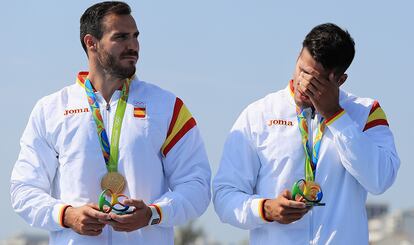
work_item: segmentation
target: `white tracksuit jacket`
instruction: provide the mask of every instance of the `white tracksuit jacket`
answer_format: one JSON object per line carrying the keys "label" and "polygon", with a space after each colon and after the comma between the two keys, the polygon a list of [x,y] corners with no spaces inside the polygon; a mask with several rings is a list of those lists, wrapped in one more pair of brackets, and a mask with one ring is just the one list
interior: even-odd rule
{"label": "white tracksuit jacket", "polygon": [[[329,122],[322,139],[315,181],[320,184],[324,194],[322,202],[326,203],[326,207],[315,207],[299,220],[288,225],[275,222],[268,222],[263,219],[262,204],[265,198],[273,199],[286,189],[290,190],[297,180],[304,178],[304,169],[305,155],[296,116],[296,107],[292,94],[293,90],[289,86],[285,89],[271,94],[249,105],[241,114],[233,126],[225,144],[220,166],[213,183],[213,200],[216,211],[222,221],[241,228],[250,230],[250,244],[266,244],[300,245],[309,244],[368,244],[368,231],[365,205],[367,193],[380,194],[390,187],[395,180],[400,163],[394,144],[393,136],[387,124],[385,115],[377,102],[366,98],[359,98],[341,90],[340,95],[340,104],[344,111]],[[308,124],[311,131],[309,135],[314,135],[319,114],[313,120],[308,115]]]}
{"label": "white tracksuit jacket", "polygon": [[[124,194],[135,199],[142,199],[147,204],[156,204],[161,210],[161,224],[148,226],[133,232],[117,232],[107,225],[98,237],[80,235],[67,228],[63,228],[60,222],[62,208],[66,203],[75,207],[90,203],[97,203],[101,192],[100,181],[107,172],[97,134],[96,125],[92,117],[84,88],[78,82],[40,100],[33,109],[30,119],[21,139],[21,150],[11,176],[11,202],[16,212],[32,226],[50,231],[50,244],[173,244],[174,238],[173,226],[198,217],[205,211],[210,201],[210,169],[204,146],[199,131],[193,118],[182,102],[171,93],[152,85],[134,78],[130,86],[130,91],[121,131],[118,170],[126,179],[127,183]],[[100,92],[96,93],[108,137],[111,137],[114,116],[121,91],[117,90],[113,95],[108,108]],[[78,80],[83,81],[87,73],[79,73]]]}

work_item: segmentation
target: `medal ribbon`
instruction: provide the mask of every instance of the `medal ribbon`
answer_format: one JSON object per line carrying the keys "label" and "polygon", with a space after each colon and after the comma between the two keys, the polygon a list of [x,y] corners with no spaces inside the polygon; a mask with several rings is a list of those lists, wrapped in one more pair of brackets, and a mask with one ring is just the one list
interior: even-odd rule
{"label": "medal ribbon", "polygon": [[94,90],[91,83],[89,79],[86,79],[84,85],[88,100],[95,123],[96,123],[98,136],[101,148],[108,172],[117,172],[119,151],[119,141],[123,118],[124,116],[129,93],[130,79],[126,80],[122,87],[122,91],[120,99],[119,99],[115,115],[112,132],[111,142],[110,144],[107,136],[102,117]]}
{"label": "medal ribbon", "polygon": [[323,118],[321,118],[317,128],[316,136],[313,142],[313,146],[311,149],[309,146],[309,132],[306,118],[305,111],[297,107],[297,116],[299,128],[302,136],[302,143],[304,148],[305,154],[305,181],[314,181],[315,177],[316,168],[319,157],[319,151],[324,131],[326,126]]}

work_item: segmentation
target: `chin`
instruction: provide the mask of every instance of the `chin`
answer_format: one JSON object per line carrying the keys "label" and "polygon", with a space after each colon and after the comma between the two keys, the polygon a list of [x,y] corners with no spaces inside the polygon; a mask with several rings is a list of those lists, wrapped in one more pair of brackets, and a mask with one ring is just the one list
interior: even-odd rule
{"label": "chin", "polygon": [[298,107],[303,108],[313,107],[313,104],[309,101],[311,100],[302,100],[295,97],[295,103]]}
{"label": "chin", "polygon": [[115,69],[113,69],[111,73],[116,77],[123,79],[130,78],[135,74],[136,68],[135,66],[129,66],[127,67],[118,67]]}

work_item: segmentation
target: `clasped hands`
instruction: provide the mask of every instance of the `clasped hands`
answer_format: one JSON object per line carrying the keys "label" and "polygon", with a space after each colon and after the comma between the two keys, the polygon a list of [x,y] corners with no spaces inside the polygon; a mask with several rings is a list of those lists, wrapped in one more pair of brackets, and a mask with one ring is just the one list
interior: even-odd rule
{"label": "clasped hands", "polygon": [[115,231],[121,231],[130,232],[141,228],[147,226],[151,216],[151,210],[142,200],[130,199],[123,200],[124,205],[132,206],[136,208],[132,213],[120,215],[113,213],[105,213],[100,211],[97,204],[89,204],[79,207],[71,207],[67,208],[64,218],[64,224],[72,229],[80,235],[96,236],[100,234],[105,225],[111,225]]}

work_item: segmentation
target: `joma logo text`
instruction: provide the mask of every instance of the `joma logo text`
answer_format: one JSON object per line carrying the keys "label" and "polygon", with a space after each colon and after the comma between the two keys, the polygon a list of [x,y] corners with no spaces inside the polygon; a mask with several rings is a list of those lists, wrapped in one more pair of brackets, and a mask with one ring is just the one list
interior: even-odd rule
{"label": "joma logo text", "polygon": [[64,116],[76,114],[87,112],[89,112],[89,108],[81,108],[79,109],[73,109],[65,110],[64,112]]}
{"label": "joma logo text", "polygon": [[293,122],[292,121],[284,120],[276,119],[272,119],[268,121],[267,125],[270,126],[278,125],[285,126],[293,126]]}

